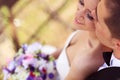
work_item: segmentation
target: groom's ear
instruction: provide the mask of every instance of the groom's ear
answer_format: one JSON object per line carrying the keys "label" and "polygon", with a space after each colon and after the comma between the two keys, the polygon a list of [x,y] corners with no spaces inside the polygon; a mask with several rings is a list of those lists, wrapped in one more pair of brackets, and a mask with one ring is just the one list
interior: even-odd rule
{"label": "groom's ear", "polygon": [[115,39],[111,40],[113,41],[113,45],[114,49],[119,50],[120,50],[120,39],[113,38]]}

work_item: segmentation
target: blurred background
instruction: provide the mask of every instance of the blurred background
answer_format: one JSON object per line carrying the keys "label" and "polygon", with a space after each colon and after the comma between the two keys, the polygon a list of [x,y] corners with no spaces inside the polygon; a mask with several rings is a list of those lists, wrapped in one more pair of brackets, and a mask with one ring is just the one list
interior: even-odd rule
{"label": "blurred background", "polygon": [[39,42],[44,44],[48,44],[54,46],[58,48],[62,47],[64,45],[65,41],[69,35],[73,30],[72,28],[74,25],[73,26],[73,21],[77,5],[77,0],[6,0],[0,0],[0,67],[1,69],[3,65],[7,64],[7,60],[11,59],[21,46],[22,44],[27,43],[25,44],[30,44],[34,42]]}

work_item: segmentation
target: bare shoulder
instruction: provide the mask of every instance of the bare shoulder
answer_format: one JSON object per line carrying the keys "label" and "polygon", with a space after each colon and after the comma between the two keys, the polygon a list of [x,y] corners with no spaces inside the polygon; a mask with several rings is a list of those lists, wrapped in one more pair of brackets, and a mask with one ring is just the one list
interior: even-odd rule
{"label": "bare shoulder", "polygon": [[71,44],[73,44],[79,41],[83,42],[81,41],[85,39],[89,36],[89,35],[88,31],[80,30],[79,30],[72,39],[71,42]]}

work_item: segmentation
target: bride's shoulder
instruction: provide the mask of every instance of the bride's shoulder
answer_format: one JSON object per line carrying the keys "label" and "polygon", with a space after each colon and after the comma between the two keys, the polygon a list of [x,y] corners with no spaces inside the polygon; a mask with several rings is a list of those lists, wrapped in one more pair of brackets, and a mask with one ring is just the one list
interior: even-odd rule
{"label": "bride's shoulder", "polygon": [[80,39],[81,40],[85,38],[89,37],[89,35],[88,31],[79,30],[75,35],[73,38],[74,41],[75,39],[75,41]]}
{"label": "bride's shoulder", "polygon": [[88,31],[78,30],[72,38],[71,40],[71,44],[81,41],[81,42],[85,40],[89,37],[89,35]]}

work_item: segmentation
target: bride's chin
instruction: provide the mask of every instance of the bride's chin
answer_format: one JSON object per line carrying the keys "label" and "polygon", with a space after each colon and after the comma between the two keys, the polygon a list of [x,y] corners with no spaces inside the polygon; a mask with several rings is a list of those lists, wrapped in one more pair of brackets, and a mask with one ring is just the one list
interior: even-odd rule
{"label": "bride's chin", "polygon": [[74,27],[74,29],[83,30],[85,29],[85,26],[83,25],[74,25],[73,29]]}

